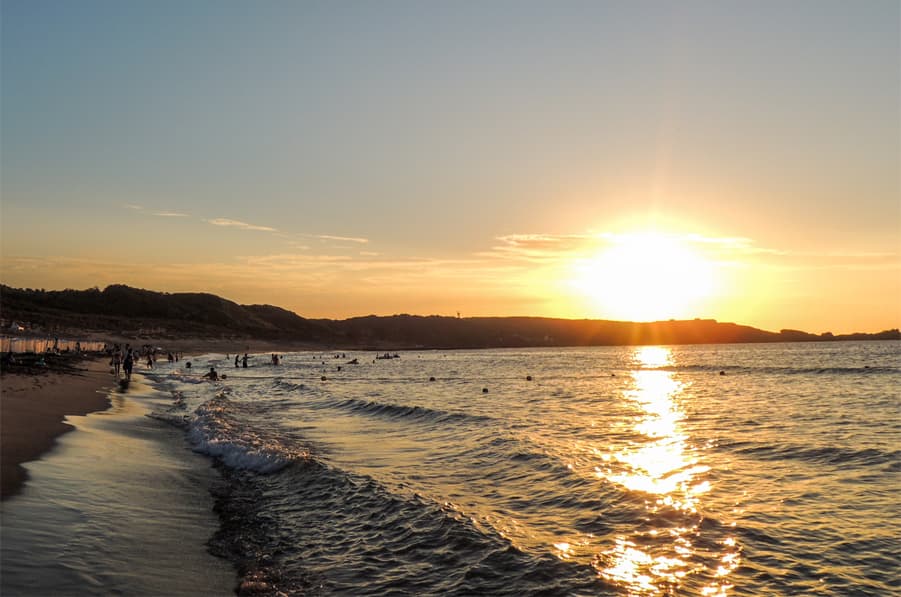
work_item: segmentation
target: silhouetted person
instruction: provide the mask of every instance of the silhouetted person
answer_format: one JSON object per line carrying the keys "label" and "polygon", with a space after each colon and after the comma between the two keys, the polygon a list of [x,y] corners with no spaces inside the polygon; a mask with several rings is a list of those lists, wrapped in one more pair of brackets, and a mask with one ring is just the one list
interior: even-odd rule
{"label": "silhouetted person", "polygon": [[212,381],[214,381],[218,380],[218,374],[215,369],[215,368],[211,366],[210,370],[207,374],[203,375],[204,378],[208,378]]}
{"label": "silhouetted person", "polygon": [[126,355],[123,362],[123,366],[125,375],[125,379],[129,381],[131,376],[134,363],[134,359],[130,350]]}
{"label": "silhouetted person", "polygon": [[247,368],[248,366],[248,358],[249,358],[247,353],[245,353],[242,359],[242,366],[243,368]]}

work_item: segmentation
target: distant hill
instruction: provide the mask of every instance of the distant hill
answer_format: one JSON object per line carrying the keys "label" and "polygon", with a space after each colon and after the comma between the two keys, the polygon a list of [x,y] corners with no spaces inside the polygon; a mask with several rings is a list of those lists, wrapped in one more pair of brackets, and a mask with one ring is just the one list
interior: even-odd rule
{"label": "distant hill", "polygon": [[411,345],[425,347],[462,347],[471,348],[549,346],[591,346],[616,345],[740,343],[881,339],[901,339],[900,330],[888,330],[879,334],[817,335],[790,330],[775,333],[732,323],[721,323],[711,319],[677,320],[643,323],[596,320],[577,320],[530,317],[480,318],[458,318],[431,316],[396,315],[391,317],[370,316],[327,323],[350,345]]}
{"label": "distant hill", "polygon": [[704,319],[640,323],[597,320],[577,320],[530,317],[464,318],[407,315],[358,317],[345,320],[307,319],[287,310],[272,305],[241,305],[208,293],[164,293],[117,285],[101,289],[50,291],[12,288],[0,284],[0,315],[7,326],[13,321],[28,325],[34,332],[107,335],[128,338],[182,339],[192,337],[208,339],[255,339],[306,345],[381,349],[390,348],[462,348],[668,344],[901,339],[901,334],[896,328],[875,334],[816,335],[796,330],[766,331],[747,326]]}
{"label": "distant hill", "polygon": [[172,338],[191,336],[207,338],[252,338],[317,342],[330,339],[331,333],[317,324],[281,308],[265,305],[243,306],[212,294],[202,293],[164,293],[134,288],[122,285],[112,285],[104,289],[49,291],[13,288],[3,285],[0,289],[0,315],[4,321],[26,322],[39,329],[50,330],[63,329],[113,333],[118,336]]}

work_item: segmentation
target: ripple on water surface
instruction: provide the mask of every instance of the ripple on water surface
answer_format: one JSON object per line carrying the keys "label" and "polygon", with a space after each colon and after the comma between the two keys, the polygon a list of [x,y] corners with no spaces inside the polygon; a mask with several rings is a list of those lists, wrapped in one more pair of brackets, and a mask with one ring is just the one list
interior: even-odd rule
{"label": "ripple on water surface", "polygon": [[[229,390],[171,382],[183,394],[195,448],[220,460],[224,481],[216,500],[223,525],[214,545],[240,564],[246,579],[268,589],[345,594],[554,594],[695,595],[764,594],[884,595],[898,590],[899,554],[891,532],[901,515],[897,502],[899,421],[896,407],[901,378],[898,343],[858,343],[471,351],[404,353],[400,359],[374,361],[366,354],[341,370],[309,353],[286,354],[282,366],[237,372],[224,384]],[[278,458],[278,466],[244,466],[249,457]]]}

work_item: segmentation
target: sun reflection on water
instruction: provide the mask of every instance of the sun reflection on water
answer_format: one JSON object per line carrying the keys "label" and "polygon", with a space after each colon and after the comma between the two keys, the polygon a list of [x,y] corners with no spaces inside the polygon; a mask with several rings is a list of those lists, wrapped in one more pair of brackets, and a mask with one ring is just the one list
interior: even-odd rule
{"label": "sun reflection on water", "polygon": [[629,389],[622,390],[625,404],[635,410],[634,423],[631,428],[631,440],[611,453],[600,455],[604,466],[595,468],[597,475],[632,491],[648,494],[645,504],[651,527],[637,530],[630,537],[618,536],[613,546],[599,555],[596,565],[603,577],[626,587],[632,595],[661,595],[671,593],[687,576],[706,570],[715,580],[699,590],[703,595],[725,595],[731,586],[725,579],[739,564],[739,554],[734,548],[734,539],[730,538],[722,542],[727,551],[713,570],[701,563],[693,543],[698,535],[701,519],[698,513],[701,497],[712,489],[710,481],[702,477],[711,469],[700,462],[700,453],[693,447],[682,423],[686,415],[679,404],[688,385],[676,379],[671,371],[658,369],[672,364],[671,350],[661,347],[639,347],[634,354],[635,367]]}

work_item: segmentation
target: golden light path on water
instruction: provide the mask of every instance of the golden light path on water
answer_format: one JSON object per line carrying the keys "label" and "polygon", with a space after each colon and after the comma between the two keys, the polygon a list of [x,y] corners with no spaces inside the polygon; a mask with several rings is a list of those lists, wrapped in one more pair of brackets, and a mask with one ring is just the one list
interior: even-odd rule
{"label": "golden light path on water", "polygon": [[[636,412],[631,431],[637,439],[624,448],[600,455],[605,465],[595,468],[598,476],[632,491],[648,494],[645,507],[653,521],[658,514],[664,521],[691,521],[685,524],[664,524],[638,529],[629,536],[617,536],[613,547],[604,551],[596,561],[601,576],[628,589],[630,595],[647,596],[668,594],[684,583],[687,577],[709,567],[701,562],[693,542],[699,533],[701,500],[711,489],[711,484],[702,477],[711,469],[702,463],[683,424],[685,413],[679,406],[688,385],[676,379],[671,371],[657,368],[673,365],[671,350],[661,347],[640,347],[635,350],[631,384],[623,393],[623,398]],[[725,549],[712,575],[715,580],[698,589],[701,595],[727,595],[731,586],[726,577],[740,564],[733,537],[720,542]],[[674,511],[678,516],[665,516]]]}

